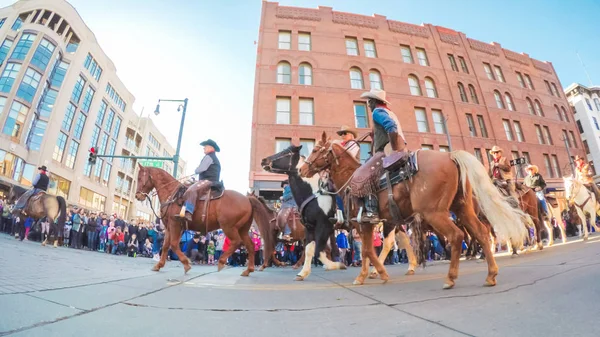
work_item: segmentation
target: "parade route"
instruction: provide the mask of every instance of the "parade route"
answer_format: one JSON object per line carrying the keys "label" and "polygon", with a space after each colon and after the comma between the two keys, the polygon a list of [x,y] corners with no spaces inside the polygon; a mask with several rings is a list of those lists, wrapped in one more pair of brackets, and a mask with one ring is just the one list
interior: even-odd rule
{"label": "parade route", "polygon": [[115,329],[123,333],[150,336],[181,335],[191,330],[208,329],[215,336],[279,336],[365,334],[376,336],[449,336],[558,335],[581,336],[594,335],[589,327],[595,320],[600,293],[596,285],[600,276],[600,237],[593,237],[586,243],[576,240],[515,258],[504,256],[497,258],[500,269],[497,287],[483,288],[487,265],[478,261],[461,261],[460,275],[454,290],[441,290],[448,264],[440,262],[417,271],[415,276],[404,276],[406,265],[389,266],[390,281],[383,285],[380,280],[367,280],[364,286],[353,286],[352,281],[359,270],[353,267],[345,271],[329,272],[317,267],[306,281],[293,282],[295,272],[290,268],[272,268],[243,279],[240,268],[230,268],[218,273],[213,266],[196,266],[184,277],[179,262],[169,262],[164,270],[158,273],[149,271],[154,261],[144,258],[130,258],[63,248],[42,247],[33,242],[19,242],[3,234],[0,238],[0,336],[43,336],[47,335],[86,336],[104,336]]}

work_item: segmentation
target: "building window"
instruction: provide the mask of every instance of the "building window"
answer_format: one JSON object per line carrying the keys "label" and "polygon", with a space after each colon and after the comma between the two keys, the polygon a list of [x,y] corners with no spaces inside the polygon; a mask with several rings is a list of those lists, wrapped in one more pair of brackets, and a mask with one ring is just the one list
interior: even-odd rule
{"label": "building window", "polygon": [[458,72],[458,68],[455,60],[454,55],[450,54],[447,54],[447,56],[449,60],[451,67],[452,70]]}
{"label": "building window", "polygon": [[71,143],[66,157],[65,164],[67,167],[72,169],[74,166],[76,158],[79,145],[80,144],[73,140],[71,140]]}
{"label": "building window", "polygon": [[545,145],[545,141],[542,133],[541,128],[539,125],[535,125],[536,134],[538,139],[539,144]]}
{"label": "building window", "polygon": [[544,162],[546,170],[547,173],[550,178],[554,178],[554,173],[551,167],[549,156],[547,154],[543,154]]}
{"label": "building window", "polygon": [[26,72],[19,87],[17,91],[16,96],[21,98],[30,103],[32,102],[35,95],[37,91],[38,86],[41,79],[41,74],[31,68],[27,68]]}
{"label": "building window", "polygon": [[484,119],[482,115],[477,115],[478,122],[481,134],[482,137],[487,138],[488,138],[488,135]]}
{"label": "building window", "polygon": [[357,39],[353,37],[346,37],[345,41],[346,47],[347,55],[354,56],[359,56],[358,47]]}
{"label": "building window", "polygon": [[522,88],[526,88],[526,87],[522,74],[520,72],[516,72],[517,78],[519,83],[521,87]]}
{"label": "building window", "polygon": [[306,63],[301,63],[299,66],[298,70],[298,74],[299,78],[298,79],[298,83],[301,85],[312,85],[312,68],[310,64]]}
{"label": "building window", "polygon": [[546,80],[544,80],[544,82],[546,86],[548,92],[552,97],[554,94],[551,88],[550,83]]}
{"label": "building window", "polygon": [[466,114],[467,123],[469,128],[469,133],[471,137],[477,137],[477,132],[476,128],[474,124],[473,116],[470,114]]}
{"label": "building window", "polygon": [[421,90],[419,83],[419,81],[417,77],[413,75],[409,75],[408,77],[408,81],[411,95],[416,96],[420,96],[422,95]]}
{"label": "building window", "polygon": [[71,103],[69,103],[65,112],[62,124],[62,129],[63,129],[68,132],[70,132],[75,113],[76,109],[76,106]]}
{"label": "building window", "polygon": [[434,126],[434,129],[437,134],[446,134],[446,130],[445,125],[444,118],[441,111],[439,110],[432,110],[432,114]]}
{"label": "building window", "polygon": [[358,68],[354,67],[350,69],[350,73],[351,87],[353,89],[364,89],[362,74],[361,70]]}
{"label": "building window", "polygon": [[55,49],[55,45],[43,38],[36,50],[30,63],[43,71],[45,71]]}
{"label": "building window", "polygon": [[475,148],[474,151],[474,153],[477,159],[483,164],[484,164],[484,162],[481,150],[477,148]]}
{"label": "building window", "polygon": [[291,124],[291,98],[287,97],[278,97],[276,103],[276,124]]}
{"label": "building window", "polygon": [[490,64],[486,63],[483,63],[484,69],[488,79],[491,80],[495,80],[493,72],[492,72]]}
{"label": "building window", "polygon": [[522,152],[522,157],[524,157],[526,161],[526,163],[531,164],[531,161],[530,156],[528,152]]}
{"label": "building window", "polygon": [[463,72],[469,74],[469,71],[465,60],[462,56],[458,56],[458,59],[461,66]]}
{"label": "building window", "polygon": [[17,31],[20,29],[23,23],[23,19],[22,21],[21,17],[17,17],[17,18],[14,22],[11,28],[12,30]]}
{"label": "building window", "polygon": [[552,167],[554,172],[554,176],[557,177],[561,177],[561,173],[560,168],[558,161],[558,159],[556,155],[552,155],[551,158]]}
{"label": "building window", "polygon": [[568,115],[565,108],[563,107],[561,107],[561,110],[564,121],[569,122],[570,122],[568,116]]}
{"label": "building window", "polygon": [[431,150],[435,149],[433,147],[433,145],[427,144],[422,144],[421,147],[422,150]]}
{"label": "building window", "polygon": [[61,86],[67,71],[68,67],[68,63],[58,60],[57,60],[56,64],[55,64],[53,72],[51,76],[51,86],[53,87],[60,88],[60,85]]}
{"label": "building window", "polygon": [[503,125],[505,133],[506,136],[509,141],[513,141],[514,139],[514,138],[511,127],[509,120],[503,119]]}
{"label": "building window", "polygon": [[543,118],[544,114],[541,105],[538,100],[535,100],[534,103],[535,109],[538,116],[542,116]]}
{"label": "building window", "polygon": [[425,81],[424,79],[426,89],[426,93],[428,97],[433,98],[437,98],[437,92],[436,90],[434,81],[429,77],[425,77]]}
{"label": "building window", "polygon": [[48,193],[54,195],[61,196],[67,200],[70,188],[71,182],[53,173],[50,177],[50,182],[48,190]]}
{"label": "building window", "polygon": [[310,139],[300,139],[300,144],[302,147],[300,150],[300,155],[301,155],[307,158],[311,153],[312,152],[314,147],[315,141]]}
{"label": "building window", "polygon": [[37,119],[33,119],[31,127],[29,133],[27,145],[29,150],[38,151],[40,150],[41,145],[45,132],[47,126],[47,122]]}
{"label": "building window", "polygon": [[401,52],[402,58],[404,63],[413,63],[413,59],[410,47],[406,45],[401,45]]}
{"label": "building window", "polygon": [[66,134],[62,132],[60,132],[56,142],[52,157],[55,161],[62,162],[64,151],[66,144],[67,138],[68,138]]}
{"label": "building window", "polygon": [[425,49],[421,48],[416,48],[416,50],[418,61],[421,66],[429,66],[429,64],[427,56]]}
{"label": "building window", "polygon": [[560,97],[560,94],[555,83],[551,83],[552,87],[553,90],[555,95],[558,97]]}
{"label": "building window", "polygon": [[9,58],[13,59],[24,60],[32,45],[34,40],[36,39],[36,35],[34,34],[26,33],[21,36],[21,37],[13,51],[11,57]]}
{"label": "building window", "polygon": [[572,147],[571,141],[566,130],[563,129],[562,131],[562,135],[564,140],[568,146],[568,147]]}
{"label": "building window", "polygon": [[279,31],[278,48],[280,49],[284,49],[288,50],[291,49],[291,32],[289,31]]}
{"label": "building window", "polygon": [[[113,129],[112,137],[116,139],[118,139],[119,134],[120,130],[121,122],[122,124],[122,119],[119,117],[118,116],[115,123],[115,127]],[[168,155],[167,157],[169,157]]]}
{"label": "building window", "polygon": [[0,77],[0,92],[10,93],[13,84],[20,70],[21,65],[16,63],[8,63],[5,68]]}
{"label": "building window", "polygon": [[53,89],[47,89],[45,93],[42,97],[38,108],[41,117],[47,118],[50,116],[54,106],[58,93],[58,91]]}
{"label": "building window", "polygon": [[528,98],[526,98],[526,102],[528,110],[531,115],[536,115],[536,114],[533,107],[532,101]]}
{"label": "building window", "polygon": [[579,148],[578,147],[576,140],[576,139],[573,132],[571,131],[569,131],[570,136],[571,140],[572,143],[575,148]]}
{"label": "building window", "polygon": [[80,99],[86,82],[82,76],[79,76],[78,80],[75,85],[72,93],[71,100],[77,104],[78,104]]}
{"label": "building window", "polygon": [[91,86],[88,86],[86,93],[84,97],[83,104],[82,102],[81,108],[83,111],[87,113],[88,112],[95,93],[94,88],[93,90]]}
{"label": "building window", "polygon": [[3,64],[6,59],[6,55],[7,56],[9,51],[13,44],[13,41],[11,40],[5,39],[0,47],[0,64]]}
{"label": "building window", "polygon": [[80,112],[77,120],[75,126],[74,130],[73,137],[79,140],[81,137],[85,124],[87,117],[86,115],[81,112]]}
{"label": "building window", "polygon": [[375,47],[375,42],[372,40],[364,40],[364,44],[365,56],[371,58],[376,58],[377,56],[376,50]]}
{"label": "building window", "polygon": [[458,86],[459,92],[461,99],[462,102],[467,102],[468,104],[468,99],[465,90],[464,85],[460,82],[458,82]]}
{"label": "building window", "polygon": [[560,121],[563,121],[563,117],[558,106],[556,105],[554,105],[557,115]]}
{"label": "building window", "polygon": [[3,129],[3,133],[11,136],[14,140],[18,142],[21,135],[21,131],[23,130],[25,121],[29,110],[26,106],[16,101],[13,101]]}
{"label": "building window", "polygon": [[516,121],[513,121],[513,124],[517,138],[518,141],[521,142],[525,142],[524,136],[523,133],[520,122]]}
{"label": "building window", "polygon": [[505,82],[501,68],[499,66],[495,65],[494,68],[497,79],[501,82]]}
{"label": "building window", "polygon": [[359,143],[360,151],[360,161],[361,163],[365,163],[371,156],[370,155],[371,147],[371,143],[367,142],[361,142]]}
{"label": "building window", "polygon": [[473,85],[469,84],[468,86],[472,102],[479,104],[479,103],[475,87]]}
{"label": "building window", "polygon": [[355,126],[358,128],[367,128],[369,127],[367,111],[366,105],[364,103],[356,102],[354,104],[354,108]]}
{"label": "building window", "polygon": [[598,98],[594,98],[593,100],[596,107],[596,110],[600,111],[600,100]]}
{"label": "building window", "polygon": [[586,154],[590,154],[589,146],[588,145],[587,140],[583,140],[582,143]]}
{"label": "building window", "polygon": [[[103,132],[102,135],[97,151],[98,154],[106,154],[106,148],[108,141],[108,134],[105,132]],[[154,152],[152,151],[153,152],[152,156],[155,156]],[[147,155],[149,155],[148,153]]]}
{"label": "building window", "polygon": [[369,74],[370,84],[371,89],[376,89],[383,90],[382,80],[379,71],[372,69]]}
{"label": "building window", "polygon": [[299,125],[314,125],[314,102],[312,98],[300,98],[299,103]]}
{"label": "building window", "polygon": [[428,133],[429,132],[429,128],[426,113],[424,108],[415,108],[415,114],[418,130],[418,132]]}
{"label": "building window", "polygon": [[97,117],[96,122],[97,125],[102,126],[107,107],[107,103],[103,100],[102,99],[101,104],[98,113]]}
{"label": "building window", "polygon": [[587,98],[585,98],[586,103],[588,107],[592,112],[593,110],[593,109],[589,99]]}
{"label": "building window", "polygon": [[515,111],[514,105],[511,97],[509,93],[507,91],[505,94],[506,107],[507,106],[509,111]]}
{"label": "building window", "polygon": [[277,66],[277,83],[282,84],[290,84],[291,82],[291,67],[289,63],[287,62],[280,62]]}
{"label": "building window", "polygon": [[524,74],[527,86],[529,89],[534,90],[534,86],[530,77],[528,74]]}
{"label": "building window", "polygon": [[286,149],[291,146],[291,139],[285,138],[276,138],[275,145],[275,149],[276,153],[278,153]]}
{"label": "building window", "polygon": [[90,147],[96,147],[100,132],[100,127],[98,126],[94,126],[94,127],[91,140],[90,143]]}
{"label": "building window", "polygon": [[504,109],[504,103],[502,99],[501,95],[498,91],[494,91],[494,95],[497,106],[497,108],[502,109]]}
{"label": "building window", "polygon": [[439,147],[439,151],[442,152],[450,152],[449,146],[444,146],[440,145]]}
{"label": "building window", "polygon": [[81,186],[80,193],[79,203],[85,207],[91,209],[103,211],[105,210],[105,205],[106,197],[92,191],[86,188],[82,187]]}
{"label": "building window", "polygon": [[584,131],[581,124],[579,120],[576,121],[576,122],[578,129],[579,133],[582,134],[583,134]]}
{"label": "building window", "polygon": [[311,34],[308,32],[299,32],[298,37],[298,50],[305,51],[310,51],[311,49]]}
{"label": "building window", "polygon": [[114,110],[111,108],[110,110],[109,108],[109,113],[106,120],[105,126],[105,130],[108,132],[110,132],[114,120],[115,114]]}
{"label": "building window", "polygon": [[543,130],[544,134],[547,144],[552,145],[553,145],[553,141],[551,135],[551,134],[548,127],[547,126],[543,126]]}
{"label": "building window", "polygon": [[100,182],[101,178],[102,169],[104,161],[102,159],[98,158],[97,163],[95,166],[94,175],[94,180],[98,182]]}
{"label": "building window", "polygon": [[596,129],[600,131],[600,126],[599,128],[598,122],[596,118],[597,117],[592,117],[593,119],[594,124],[596,128]]}

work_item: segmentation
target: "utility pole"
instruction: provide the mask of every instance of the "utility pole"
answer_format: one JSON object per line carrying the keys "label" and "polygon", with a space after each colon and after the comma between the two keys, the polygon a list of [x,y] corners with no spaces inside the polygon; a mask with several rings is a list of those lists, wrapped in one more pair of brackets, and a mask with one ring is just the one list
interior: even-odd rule
{"label": "utility pole", "polygon": [[451,152],[453,151],[452,146],[452,144],[450,134],[447,125],[447,120],[449,119],[448,115],[442,117],[443,126],[447,137],[447,140],[450,153]]}
{"label": "utility pole", "polygon": [[575,166],[570,152],[570,148],[568,140],[564,134],[561,137],[561,139],[565,144],[569,160],[569,163],[571,168],[571,172],[574,177],[575,173]]}

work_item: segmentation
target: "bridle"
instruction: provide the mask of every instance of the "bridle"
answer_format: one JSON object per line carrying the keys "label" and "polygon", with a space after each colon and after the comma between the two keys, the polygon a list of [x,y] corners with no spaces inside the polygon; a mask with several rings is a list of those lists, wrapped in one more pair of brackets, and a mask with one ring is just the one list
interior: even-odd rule
{"label": "bridle", "polygon": [[[292,150],[288,148],[280,153],[278,156],[271,159],[268,165],[264,165],[263,168],[268,171],[274,173],[278,173],[285,174],[290,173],[297,172],[296,168],[293,164],[293,157],[296,153],[292,151]],[[287,164],[287,168],[276,168],[272,166],[274,162],[282,159],[288,157],[290,157]]]}
{"label": "bridle", "polygon": [[[569,200],[569,204],[574,205],[581,209],[590,201],[593,195],[594,194],[586,189],[585,190],[588,194],[588,196],[582,204],[577,204],[574,199],[578,195],[579,195],[581,188],[585,186],[580,182],[574,179],[573,179],[569,188],[570,196]],[[577,190],[574,189],[577,187]],[[577,193],[574,192],[577,191]],[[574,186],[577,185],[579,186]]]}
{"label": "bridle", "polygon": [[[345,146],[343,151],[340,155],[336,155],[336,154],[332,147],[333,143],[329,141],[329,147],[317,144],[314,149],[321,153],[327,151],[324,158],[325,165],[320,168],[314,170],[322,171],[330,167],[332,163],[329,159],[329,155],[332,155],[336,165],[339,165],[339,158],[346,153],[347,153],[351,146]],[[345,188],[352,179],[354,175],[355,170],[345,183],[336,191],[322,191],[323,193],[328,194],[336,195]],[[315,160],[323,158],[319,156],[312,161],[306,160],[304,161],[308,166],[309,170],[313,170],[312,166]],[[355,146],[360,146],[358,141],[353,139],[347,142],[353,142]],[[363,139],[366,137],[362,137]]]}
{"label": "bridle", "polygon": [[148,172],[146,172],[148,179],[144,183],[141,188],[145,190],[151,189],[147,186],[149,182],[155,187],[150,191],[155,190],[151,193],[136,191],[136,193],[142,194],[149,203],[152,211],[156,218],[160,219],[162,221],[164,217],[159,216],[154,209],[153,204],[151,198],[158,194],[157,190],[160,188],[166,187],[175,183],[182,185],[180,181],[190,178],[196,174],[186,176],[164,184],[160,186],[156,186],[153,181],[151,174]]}

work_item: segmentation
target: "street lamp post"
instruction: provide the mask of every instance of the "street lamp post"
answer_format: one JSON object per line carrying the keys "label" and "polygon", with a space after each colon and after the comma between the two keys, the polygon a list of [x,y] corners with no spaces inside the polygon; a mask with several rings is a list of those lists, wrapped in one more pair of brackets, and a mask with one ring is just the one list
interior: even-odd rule
{"label": "street lamp post", "polygon": [[450,134],[447,125],[447,121],[449,118],[447,115],[446,116],[442,116],[443,126],[444,127],[447,139],[449,151],[451,152],[453,151],[452,146]]}
{"label": "street lamp post", "polygon": [[184,104],[180,104],[177,110],[179,111],[182,107],[182,115],[179,132],[177,145],[175,154],[172,159],[174,164],[173,173],[173,177],[177,178],[178,164],[180,153],[180,148],[182,139],[183,129],[185,121],[186,112],[187,108],[188,98],[181,100],[163,99],[159,99],[155,110],[154,112],[156,116],[160,113],[160,102],[179,102]]}

